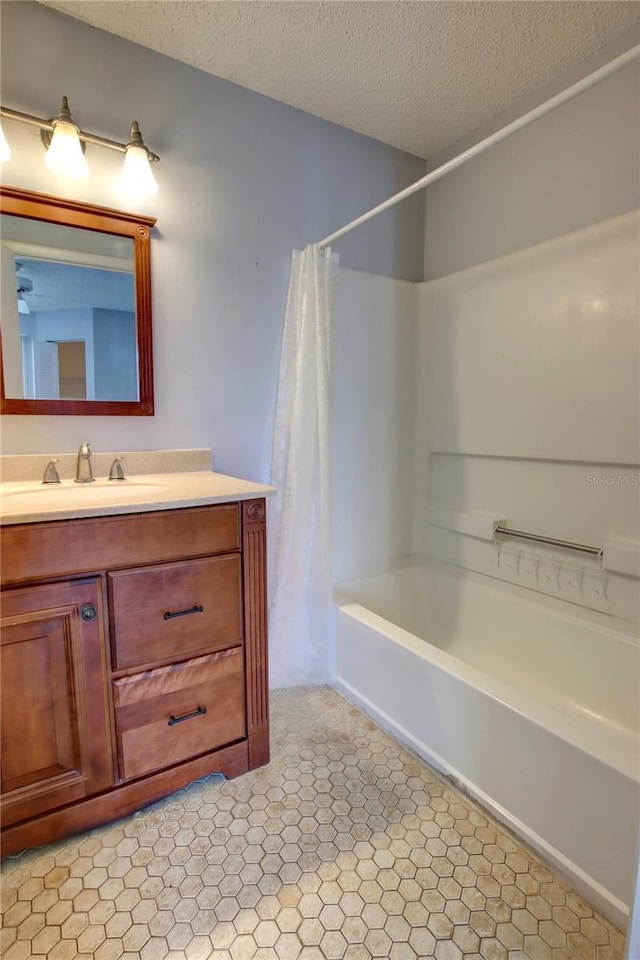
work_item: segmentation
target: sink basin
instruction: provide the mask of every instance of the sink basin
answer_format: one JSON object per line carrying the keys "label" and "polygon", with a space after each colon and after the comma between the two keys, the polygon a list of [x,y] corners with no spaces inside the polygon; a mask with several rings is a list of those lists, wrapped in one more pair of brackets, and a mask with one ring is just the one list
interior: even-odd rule
{"label": "sink basin", "polygon": [[64,482],[60,485],[54,484],[40,484],[14,491],[2,491],[0,499],[15,508],[22,506],[34,506],[39,499],[43,507],[53,508],[57,505],[66,506],[74,504],[81,506],[87,503],[108,503],[118,500],[143,499],[158,493],[167,486],[159,482],[138,482],[133,479],[123,481],[97,481],[93,483],[83,484]]}

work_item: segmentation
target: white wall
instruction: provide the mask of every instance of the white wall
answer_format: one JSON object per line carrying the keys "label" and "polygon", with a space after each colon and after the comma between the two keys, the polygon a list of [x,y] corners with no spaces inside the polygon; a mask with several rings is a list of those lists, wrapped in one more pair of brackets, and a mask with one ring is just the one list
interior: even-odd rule
{"label": "white wall", "polygon": [[536,572],[530,562],[515,570],[504,557],[498,568],[493,543],[431,523],[434,509],[452,514],[487,515],[505,519],[512,528],[598,547],[621,540],[637,547],[640,534],[640,349],[638,319],[638,251],[640,247],[640,216],[634,212],[524,251],[418,286],[416,453],[417,497],[422,509],[422,525],[416,529],[415,550],[629,619],[638,618],[638,580],[628,575],[611,574],[606,597],[596,593],[602,586],[595,562],[577,587],[573,554],[556,579],[550,562]]}
{"label": "white wall", "polygon": [[[423,161],[31,3],[2,3],[2,103],[41,116],[56,114],[62,94],[68,95],[74,116],[82,127],[115,139],[127,139],[130,121],[137,118],[146,141],[161,157],[156,174],[161,189],[155,198],[134,207],[159,219],[152,243],[152,265],[156,414],[154,418],[5,417],[2,428],[3,453],[72,451],[88,436],[95,451],[213,446],[215,469],[260,480],[268,478],[277,368],[291,250],[324,236],[424,174]],[[65,182],[47,172],[38,130],[7,122],[4,126],[14,157],[1,171],[5,183],[128,209],[115,186],[121,158],[107,150],[86,148],[92,176],[83,184]],[[424,220],[422,197],[340,242],[341,263],[353,268],[414,279],[422,278]]]}
{"label": "white wall", "polygon": [[[511,136],[426,189],[425,279],[432,279],[550,239],[640,207],[640,65],[637,61]],[[640,40],[638,32],[625,36],[544,91],[519,104],[442,155],[429,159],[430,169],[479,140]]]}
{"label": "white wall", "polygon": [[390,562],[411,552],[411,500],[412,482],[413,364],[415,287],[412,283],[341,268],[338,273],[334,340],[333,453],[333,569],[334,581],[372,574],[388,568]]}

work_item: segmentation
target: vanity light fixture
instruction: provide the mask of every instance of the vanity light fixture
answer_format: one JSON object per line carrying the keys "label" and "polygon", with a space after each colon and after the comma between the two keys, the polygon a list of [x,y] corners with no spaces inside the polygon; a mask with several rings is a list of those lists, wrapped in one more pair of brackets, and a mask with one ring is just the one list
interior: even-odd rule
{"label": "vanity light fixture", "polygon": [[[68,99],[64,96],[58,115],[49,120],[20,112],[4,106],[0,106],[0,115],[6,119],[38,127],[41,133],[41,138],[47,149],[45,160],[47,167],[53,172],[76,178],[88,177],[89,170],[84,154],[87,143],[124,153],[124,163],[120,181],[122,189],[139,197],[151,196],[157,192],[158,186],[149,164],[159,161],[159,157],[145,146],[137,121],[132,122],[129,142],[125,143],[112,140],[81,130],[74,121],[69,108]],[[11,159],[10,147],[0,128],[0,163]]]}
{"label": "vanity light fixture", "polygon": [[66,95],[62,100],[60,111],[56,118],[52,120],[53,133],[46,130],[41,130],[41,137],[44,144],[48,147],[44,162],[51,171],[75,178],[86,178],[89,174],[88,164],[84,156],[84,149],[80,139],[78,126],[74,122],[68,104]]}
{"label": "vanity light fixture", "polygon": [[140,133],[138,124],[135,120],[131,125],[130,140],[126,147],[125,156],[120,181],[121,188],[128,193],[140,196],[152,196],[157,192],[158,186],[150,166],[147,149],[144,144]]}

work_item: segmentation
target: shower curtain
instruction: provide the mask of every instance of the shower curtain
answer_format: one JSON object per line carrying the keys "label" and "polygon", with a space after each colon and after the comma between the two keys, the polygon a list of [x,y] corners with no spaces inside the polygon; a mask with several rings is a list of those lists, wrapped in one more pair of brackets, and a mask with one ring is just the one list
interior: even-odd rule
{"label": "shower curtain", "polygon": [[273,688],[327,680],[331,624],[333,619],[330,543],[330,489],[331,479],[330,406],[331,320],[336,259],[314,244],[301,251],[293,251],[280,360],[272,457],[271,483],[277,491],[269,504],[268,546],[270,595],[269,610],[270,682]]}

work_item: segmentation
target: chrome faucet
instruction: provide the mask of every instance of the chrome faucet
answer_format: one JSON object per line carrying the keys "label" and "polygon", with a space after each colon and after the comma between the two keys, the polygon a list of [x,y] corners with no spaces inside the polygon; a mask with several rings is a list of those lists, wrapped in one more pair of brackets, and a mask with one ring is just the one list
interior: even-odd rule
{"label": "chrome faucet", "polygon": [[91,463],[91,450],[88,442],[83,442],[78,450],[77,465],[75,480],[78,483],[86,483],[94,481]]}
{"label": "chrome faucet", "polygon": [[61,483],[56,464],[59,463],[59,458],[54,458],[49,461],[43,475],[42,484],[57,484]]}
{"label": "chrome faucet", "polygon": [[121,463],[122,463],[123,457],[121,456],[116,456],[112,464],[109,475],[109,480],[126,480],[124,473]]}

